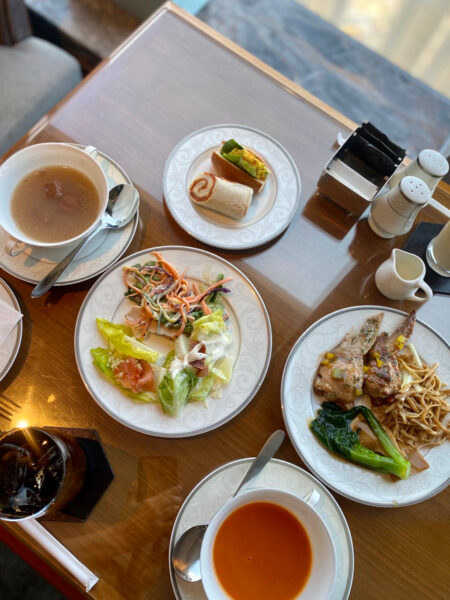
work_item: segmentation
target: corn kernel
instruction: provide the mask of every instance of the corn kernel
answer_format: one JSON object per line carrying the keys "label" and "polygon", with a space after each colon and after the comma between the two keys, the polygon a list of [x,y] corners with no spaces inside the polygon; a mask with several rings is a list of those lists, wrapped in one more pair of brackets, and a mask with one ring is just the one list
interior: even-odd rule
{"label": "corn kernel", "polygon": [[365,373],[367,373],[369,370],[369,366],[365,365],[363,368]]}
{"label": "corn kernel", "polygon": [[360,389],[356,389],[355,391],[355,395],[358,397],[362,395],[363,393],[364,392]]}
{"label": "corn kernel", "polygon": [[401,335],[399,337],[398,335],[397,342],[403,344],[404,344],[406,340],[405,336]]}
{"label": "corn kernel", "polygon": [[326,358],[331,360],[335,358],[335,354],[333,353],[327,353],[326,356]]}
{"label": "corn kernel", "polygon": [[321,361],[321,365],[328,365],[330,361],[327,359],[325,359]]}
{"label": "corn kernel", "polygon": [[381,368],[381,367],[384,363],[383,361],[378,358],[376,360],[377,367],[380,368]]}
{"label": "corn kernel", "polygon": [[381,355],[380,354],[378,351],[374,351],[372,355],[376,358],[379,359]]}

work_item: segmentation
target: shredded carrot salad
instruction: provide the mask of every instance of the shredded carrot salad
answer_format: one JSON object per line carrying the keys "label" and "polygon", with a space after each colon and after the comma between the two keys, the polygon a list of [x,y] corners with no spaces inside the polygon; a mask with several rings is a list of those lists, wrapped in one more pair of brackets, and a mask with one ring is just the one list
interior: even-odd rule
{"label": "shredded carrot salad", "polygon": [[187,269],[180,274],[174,266],[163,258],[159,252],[152,252],[156,260],[143,265],[125,266],[123,275],[125,284],[127,288],[126,296],[140,307],[140,313],[137,320],[126,319],[127,323],[134,328],[139,338],[144,338],[147,333],[151,331],[158,333],[161,327],[173,328],[174,332],[170,337],[176,338],[184,332],[188,334],[193,321],[212,312],[210,305],[214,303],[219,292],[230,292],[222,285],[232,280],[219,275],[218,281],[201,291],[196,282],[185,277]]}

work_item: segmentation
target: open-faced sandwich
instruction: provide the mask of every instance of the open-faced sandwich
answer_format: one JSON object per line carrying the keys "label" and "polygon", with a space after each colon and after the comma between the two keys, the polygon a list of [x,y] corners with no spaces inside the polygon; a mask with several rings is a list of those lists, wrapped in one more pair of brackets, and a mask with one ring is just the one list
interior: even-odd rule
{"label": "open-faced sandwich", "polygon": [[233,139],[224,141],[220,149],[216,150],[212,153],[211,159],[212,163],[218,174],[225,178],[242,184],[251,187],[255,193],[259,192],[263,189],[270,171],[262,158],[257,155],[254,151],[241,145]]}

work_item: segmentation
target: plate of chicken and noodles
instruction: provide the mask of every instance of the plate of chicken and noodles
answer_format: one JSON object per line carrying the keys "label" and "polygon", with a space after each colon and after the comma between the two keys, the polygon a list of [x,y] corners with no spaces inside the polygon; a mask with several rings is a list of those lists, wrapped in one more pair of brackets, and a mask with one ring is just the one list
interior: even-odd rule
{"label": "plate of chicken and noodles", "polygon": [[288,434],[300,457],[313,473],[335,491],[357,502],[382,507],[405,506],[426,500],[444,489],[450,481],[450,348],[448,342],[428,325],[417,319],[415,314],[378,306],[359,306],[339,310],[324,317],[308,328],[296,342],[286,362],[281,385],[282,410]]}

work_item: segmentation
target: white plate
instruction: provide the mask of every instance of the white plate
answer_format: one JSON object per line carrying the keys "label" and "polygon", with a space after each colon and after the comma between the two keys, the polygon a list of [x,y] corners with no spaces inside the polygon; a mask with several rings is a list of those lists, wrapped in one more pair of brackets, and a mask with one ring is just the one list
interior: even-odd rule
{"label": "white plate", "polygon": [[[221,273],[234,279],[228,285],[232,291],[223,297],[227,312],[230,316],[229,325],[233,341],[232,350],[236,357],[232,380],[223,390],[222,399],[209,399],[209,406],[196,402],[188,404],[180,416],[173,418],[164,413],[159,404],[138,404],[127,398],[101,375],[93,364],[89,349],[105,345],[97,329],[95,319],[100,317],[117,322],[123,322],[124,317],[133,305],[124,295],[125,289],[122,274],[122,266],[145,262],[154,259],[150,249],[141,251],[120,261],[96,282],[86,297],[80,310],[75,331],[75,351],[78,368],[84,383],[95,400],[108,414],[126,426],[146,434],[164,437],[185,437],[200,434],[220,426],[235,416],[247,405],[257,392],[265,376],[270,360],[272,342],[270,321],[264,304],[257,291],[249,280],[232,264],[211,253],[193,248],[177,246],[167,246],[152,249],[162,253],[165,259],[172,263],[181,271],[188,267],[187,276],[198,281],[211,280]],[[167,352],[173,343],[160,336],[152,336],[151,343],[158,350]]]}
{"label": "white plate", "polygon": [[[309,425],[321,403],[313,390],[313,383],[320,357],[340,342],[348,330],[360,328],[367,317],[381,311],[385,313],[380,330],[392,332],[407,314],[401,311],[379,306],[360,306],[340,310],[324,317],[311,326],[296,342],[286,362],[281,385],[282,409],[285,422],[291,441],[304,462],[313,473],[333,490],[357,502],[380,507],[406,506],[423,501],[443,490],[449,484],[450,466],[450,445],[449,441],[424,453],[431,468],[414,475],[406,480],[393,482],[388,476],[377,473],[336,457],[324,448],[310,430]],[[428,326],[417,319],[411,339],[419,353],[428,364],[439,363],[438,374],[444,382],[450,383],[450,355],[448,342]]]}
{"label": "white plate", "polygon": [[[60,286],[78,283],[91,278],[101,273],[117,260],[126,251],[134,236],[139,218],[137,214],[134,220],[122,229],[103,231],[93,238],[72,262],[62,276],[54,285]],[[12,237],[0,227],[0,267],[12,275],[24,281],[35,284],[48,274],[52,268],[70,252],[74,245],[56,249],[28,248],[22,253],[15,257],[11,257],[5,250],[5,245]],[[104,154],[98,151],[96,158],[104,171],[110,188],[123,183],[131,183],[130,179],[118,164]],[[72,145],[79,147],[85,147],[76,144]]]}
{"label": "white plate", "polygon": [[[23,328],[22,320],[21,318],[0,348],[0,381],[5,377],[14,362],[19,350],[22,338]],[[13,292],[4,280],[0,278],[0,299],[16,310],[21,312],[19,304]]]}
{"label": "white plate", "polygon": [[[167,206],[177,223],[192,236],[201,241],[216,247],[232,250],[252,248],[268,242],[284,231],[291,221],[299,204],[301,189],[301,182],[297,168],[288,152],[275,140],[266,134],[255,129],[241,125],[214,125],[195,131],[182,140],[174,149],[166,162],[164,176],[164,195]],[[271,173],[262,191],[254,195],[251,205],[246,216],[239,221],[193,204],[188,193],[190,183],[198,175],[205,171],[215,172],[210,159],[213,150],[219,146],[221,142],[234,137],[238,142],[255,150],[267,163]]]}
{"label": "white plate", "polygon": [[[304,496],[312,490],[318,491],[321,497],[314,507],[325,523],[332,537],[337,562],[335,584],[328,600],[346,600],[349,595],[353,579],[354,561],[352,539],[348,525],[339,505],[327,489],[308,472],[290,463],[273,458],[259,475],[253,488],[267,487],[281,490]],[[246,458],[223,465],[205,477],[191,492],[182,505],[173,526],[169,549],[169,568],[172,585],[177,600],[207,600],[201,582],[188,583],[176,576],[172,568],[172,553],[175,544],[183,533],[192,526],[209,522],[214,515],[234,493],[247,471],[254,458]]]}

